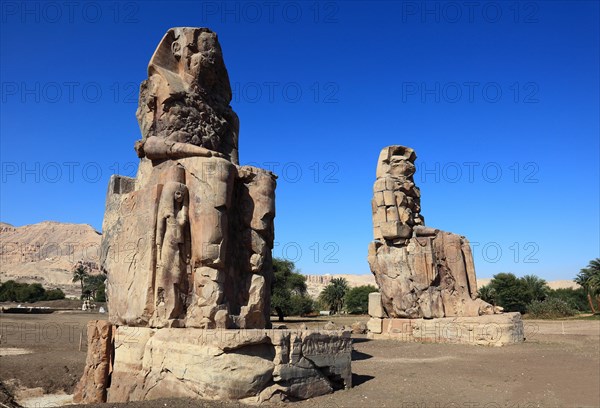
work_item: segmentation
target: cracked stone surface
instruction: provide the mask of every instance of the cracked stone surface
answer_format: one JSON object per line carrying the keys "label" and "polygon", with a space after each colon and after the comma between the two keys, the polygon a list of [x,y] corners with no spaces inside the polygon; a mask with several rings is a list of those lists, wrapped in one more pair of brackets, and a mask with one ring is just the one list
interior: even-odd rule
{"label": "cracked stone surface", "polygon": [[230,106],[231,91],[221,49],[216,34],[205,28],[173,28],[166,33],[150,61],[147,80],[142,83],[137,114],[143,138],[135,146],[141,159],[136,178],[113,176],[110,181],[103,224],[101,267],[108,275],[109,319],[113,324],[146,327],[270,328],[270,294],[274,232],[276,176],[269,171],[254,167],[238,165],[237,137],[238,121]]}
{"label": "cracked stone surface", "polygon": [[[157,148],[160,154],[169,157],[168,150],[185,151],[189,153],[195,151],[197,155],[210,155],[210,151],[219,153],[232,162],[238,164],[238,142],[239,122],[237,116],[230,106],[232,92],[220,45],[216,34],[206,28],[179,27],[168,30],[155,51],[148,66],[148,79],[141,83],[138,109],[136,115],[144,138],[135,146],[140,156],[157,157],[157,152],[146,143],[153,137],[163,140],[163,149]],[[205,148],[200,150],[195,147]]]}
{"label": "cracked stone surface", "polygon": [[375,241],[369,244],[368,261],[380,290],[381,305],[373,304],[370,309],[379,311],[372,317],[409,318],[436,318],[460,316],[476,316],[498,312],[493,306],[477,298],[477,286],[473,257],[468,240],[463,236],[425,226],[420,204],[421,193],[414,180],[416,153],[409,147],[395,145],[383,148],[379,157],[373,191],[372,207],[374,234]]}
{"label": "cracked stone surface", "polygon": [[[78,402],[133,401],[169,397],[248,400],[258,402],[274,398],[305,399],[351,386],[351,342],[347,333],[335,332],[322,333],[269,330],[274,230],[276,176],[267,170],[238,164],[238,119],[230,107],[231,89],[216,34],[205,28],[173,28],[166,33],[150,61],[147,80],[142,83],[137,114],[143,138],[134,145],[140,160],[136,178],[113,175],[110,180],[106,199],[100,264],[107,277],[109,325],[91,327],[86,370],[78,387]],[[99,336],[107,327],[113,327],[114,337]]]}
{"label": "cracked stone surface", "polygon": [[79,382],[75,390],[73,400],[76,403],[86,402],[87,403],[100,403],[106,401],[107,394],[106,390],[109,383],[112,360],[113,356],[114,328],[108,321],[93,320],[88,322],[87,328],[88,350],[82,381]]}
{"label": "cracked stone surface", "polygon": [[269,330],[255,330],[155,329],[131,327],[120,327],[116,330],[115,361],[111,387],[108,393],[108,402],[123,402],[177,396],[245,400],[249,403],[275,399],[305,399],[331,392],[336,389],[350,388],[352,378],[350,364],[352,347],[349,333],[338,331],[323,333],[309,331]]}

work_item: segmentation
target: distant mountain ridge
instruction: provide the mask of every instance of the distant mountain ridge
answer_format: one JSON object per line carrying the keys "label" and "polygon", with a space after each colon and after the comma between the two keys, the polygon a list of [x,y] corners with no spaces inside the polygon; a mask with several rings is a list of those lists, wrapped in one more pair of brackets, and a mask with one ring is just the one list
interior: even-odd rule
{"label": "distant mountain ridge", "polygon": [[101,234],[88,224],[79,224],[63,223],[52,221],[45,221],[39,223],[17,227],[5,222],[0,222],[0,281],[6,281],[12,279],[20,282],[35,283],[40,283],[47,288],[61,288],[68,295],[79,295],[79,283],[73,283],[71,270],[76,263],[81,261],[90,267],[93,273],[99,272],[98,264],[100,251]]}

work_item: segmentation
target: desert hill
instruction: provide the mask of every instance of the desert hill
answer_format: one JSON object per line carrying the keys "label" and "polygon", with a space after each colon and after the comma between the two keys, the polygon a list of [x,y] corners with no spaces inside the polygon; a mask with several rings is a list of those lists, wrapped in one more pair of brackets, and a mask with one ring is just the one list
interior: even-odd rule
{"label": "desert hill", "polygon": [[360,275],[348,274],[344,274],[334,275],[326,274],[324,275],[306,275],[307,290],[309,295],[313,298],[317,298],[322,290],[328,285],[333,278],[344,278],[347,280],[349,287],[354,287],[366,285],[371,285],[377,287],[373,274],[364,274]]}
{"label": "desert hill", "polygon": [[47,288],[59,287],[68,295],[79,295],[79,283],[72,283],[72,268],[78,261],[82,261],[94,272],[98,272],[98,264],[101,234],[88,224],[71,224],[49,221],[45,221],[40,223],[18,227],[2,222],[0,224],[0,281],[14,280],[30,283],[40,283]]}

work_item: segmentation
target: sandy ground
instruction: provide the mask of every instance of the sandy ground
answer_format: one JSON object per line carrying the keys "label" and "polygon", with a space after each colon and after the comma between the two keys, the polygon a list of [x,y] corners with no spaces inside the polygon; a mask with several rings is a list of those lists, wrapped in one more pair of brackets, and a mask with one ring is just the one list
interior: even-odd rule
{"label": "sandy ground", "polygon": [[[354,388],[305,401],[285,404],[293,408],[333,408],[352,407],[451,408],[600,407],[600,321],[572,320],[547,321],[525,320],[526,343],[499,348],[489,348],[465,345],[404,343],[391,340],[372,341],[360,336],[354,336],[353,371]],[[73,389],[83,371],[86,349],[85,329],[87,321],[106,317],[97,313],[65,312],[46,315],[18,315],[0,314],[0,380],[8,392],[29,406],[58,406]],[[87,407],[220,407],[225,408],[243,406],[237,402],[201,401],[170,399],[136,403],[91,405]],[[330,319],[341,325],[348,325],[358,320],[367,321],[367,316],[330,318],[290,319],[283,324],[292,329],[303,323],[313,328],[322,327]],[[9,400],[0,396],[0,405]],[[43,394],[56,394],[53,398]],[[83,345],[79,351],[80,337]]]}

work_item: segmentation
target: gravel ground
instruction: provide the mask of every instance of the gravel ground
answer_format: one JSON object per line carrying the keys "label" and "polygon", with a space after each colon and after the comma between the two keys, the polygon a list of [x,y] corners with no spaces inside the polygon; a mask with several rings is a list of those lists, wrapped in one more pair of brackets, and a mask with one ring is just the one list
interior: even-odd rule
{"label": "gravel ground", "polygon": [[[499,348],[488,348],[464,345],[404,343],[391,340],[371,341],[360,335],[354,336],[353,371],[354,388],[305,401],[262,405],[302,408],[382,407],[422,408],[427,407],[511,408],[518,407],[600,407],[600,321],[572,320],[547,321],[525,320],[526,343]],[[20,315],[0,314],[0,404],[9,404],[11,394],[19,400],[44,394],[71,394],[83,371],[86,351],[85,327],[88,320],[106,318],[98,313],[63,312],[44,315]],[[86,405],[87,408],[122,407],[226,408],[244,406],[237,402],[167,399],[135,403]],[[288,319],[283,323],[291,329],[305,323],[312,328],[322,327],[329,319],[340,325],[349,325],[357,320],[366,321],[366,316],[299,318]],[[15,349],[26,349],[30,354],[16,354]]]}

